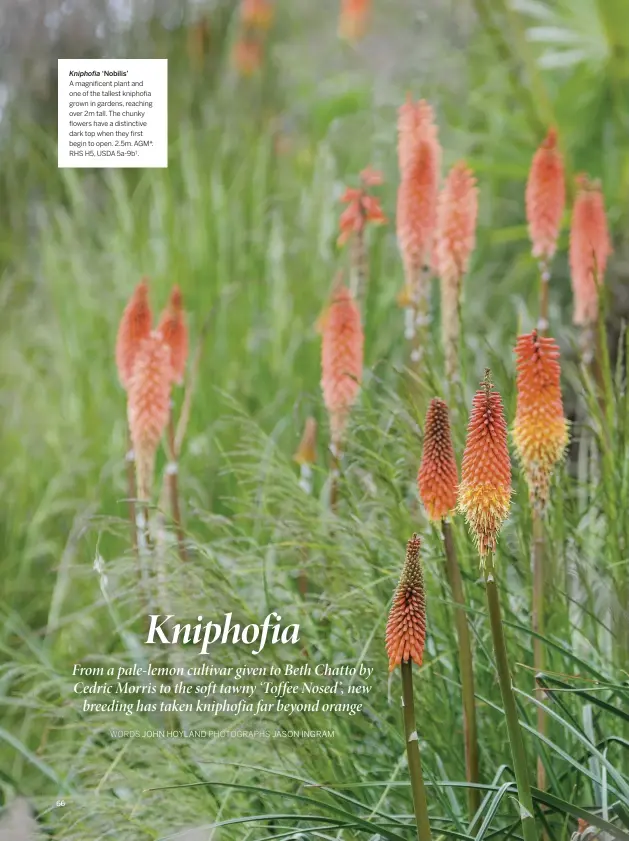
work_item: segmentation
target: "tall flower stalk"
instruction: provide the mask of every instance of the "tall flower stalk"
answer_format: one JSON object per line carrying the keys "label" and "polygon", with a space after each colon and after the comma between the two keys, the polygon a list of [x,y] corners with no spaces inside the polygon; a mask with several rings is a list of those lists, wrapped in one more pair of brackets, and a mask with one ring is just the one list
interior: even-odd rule
{"label": "tall flower stalk", "polygon": [[406,557],[400,580],[394,596],[386,627],[386,649],[389,660],[389,670],[393,671],[399,664],[401,670],[403,694],[402,700],[405,741],[417,831],[418,841],[431,841],[431,833],[416,723],[412,677],[412,662],[421,667],[425,642],[426,626],[426,608],[424,578],[420,555],[421,540],[414,534],[407,544]]}
{"label": "tall flower stalk", "polygon": [[[170,299],[160,318],[157,331],[170,351],[171,372],[173,384],[183,385],[189,348],[188,333],[180,288],[176,284],[172,289]],[[182,561],[187,559],[181,513],[178,479],[178,454],[175,441],[174,406],[171,398],[167,434],[169,462],[166,469],[168,478],[169,492],[172,516],[177,536],[179,554]]]}
{"label": "tall flower stalk", "polygon": [[349,241],[350,245],[350,290],[359,303],[363,301],[367,294],[368,276],[368,263],[365,236],[368,223],[385,224],[387,219],[383,212],[378,198],[369,193],[369,187],[381,185],[383,181],[382,173],[367,166],[360,174],[360,188],[347,188],[341,198],[341,202],[347,205],[339,220],[340,234],[337,241],[338,245],[342,246]]}
{"label": "tall flower stalk", "polygon": [[540,277],[538,329],[542,336],[549,326],[548,313],[549,298],[550,266],[556,250],[565,204],[565,179],[563,158],[558,148],[556,128],[551,127],[543,141],[533,156],[526,187],[525,200],[529,234],[532,245],[532,256],[538,260]]}
{"label": "tall flower stalk", "polygon": [[343,440],[351,408],[357,398],[362,377],[364,339],[359,309],[350,291],[344,285],[337,283],[332,295],[332,299],[322,320],[322,370],[321,387],[330,422],[330,449],[331,457],[330,506],[334,511],[337,501],[339,471]]}
{"label": "tall flower stalk", "polygon": [[478,191],[473,173],[463,161],[452,166],[439,196],[435,250],[436,266],[440,278],[442,339],[444,348],[446,377],[452,383],[459,378],[460,307],[463,279],[468,270],[470,258],[474,249],[478,208]]}
{"label": "tall flower stalk", "polygon": [[[425,421],[423,453],[418,475],[418,488],[420,497],[430,519],[441,523],[446,561],[446,573],[455,607],[455,623],[457,635],[462,696],[465,756],[467,781],[474,784],[479,782],[479,757],[471,638],[467,618],[463,583],[451,527],[447,517],[456,509],[457,499],[458,473],[451,433],[447,403],[435,397],[430,403]],[[468,789],[468,803],[471,816],[475,815],[480,803],[479,790],[473,786]]]}
{"label": "tall flower stalk", "polygon": [[525,749],[516,706],[502,622],[493,556],[499,531],[509,511],[511,492],[511,470],[507,442],[507,430],[501,396],[493,389],[488,368],[482,383],[474,398],[463,459],[461,480],[458,495],[458,507],[465,516],[479,553],[481,570],[485,577],[486,593],[494,650],[518,793],[519,809],[524,841],[538,841]]}
{"label": "tall flower stalk", "polygon": [[[518,456],[527,481],[532,509],[533,529],[532,556],[533,584],[532,607],[532,628],[536,635],[533,641],[533,657],[536,674],[545,671],[545,649],[541,639],[545,629],[545,611],[544,596],[546,588],[544,517],[549,495],[550,480],[556,465],[563,456],[568,442],[567,422],[564,416],[560,384],[559,349],[553,338],[541,337],[534,331],[518,338],[515,349],[517,377],[517,406],[513,435]],[[547,716],[540,705],[537,709],[537,730],[543,736],[546,732]],[[546,786],[545,768],[539,756],[537,770],[537,786],[543,790]],[[544,701],[544,690],[538,686],[536,693],[538,700]]]}
{"label": "tall flower stalk", "polygon": [[397,200],[397,217],[396,221],[398,242],[404,268],[405,284],[406,321],[405,334],[410,343],[411,369],[420,374],[426,349],[429,320],[430,277],[434,239],[437,221],[437,206],[441,161],[441,150],[432,107],[424,100],[414,103],[410,96],[398,111],[398,157],[400,176]]}

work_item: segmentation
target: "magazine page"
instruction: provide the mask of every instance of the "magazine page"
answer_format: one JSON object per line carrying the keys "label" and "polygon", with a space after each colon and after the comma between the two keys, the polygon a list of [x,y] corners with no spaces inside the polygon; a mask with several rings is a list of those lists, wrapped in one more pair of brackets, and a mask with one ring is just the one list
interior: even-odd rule
{"label": "magazine page", "polygon": [[327,0],[4,0],[0,10],[0,311],[2,508],[0,570],[0,841],[446,841],[629,841],[629,398],[628,385],[629,7],[619,2]]}

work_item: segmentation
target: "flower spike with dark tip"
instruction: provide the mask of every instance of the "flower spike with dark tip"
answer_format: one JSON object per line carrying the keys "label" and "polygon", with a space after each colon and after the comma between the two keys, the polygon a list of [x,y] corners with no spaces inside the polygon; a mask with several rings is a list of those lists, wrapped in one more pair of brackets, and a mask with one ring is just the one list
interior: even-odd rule
{"label": "flower spike with dark tip", "polygon": [[413,661],[419,667],[422,663],[426,630],[426,609],[424,580],[420,554],[421,541],[415,533],[407,543],[406,558],[399,584],[395,593],[386,628],[386,648],[389,659],[389,670],[391,671],[403,662]]}
{"label": "flower spike with dark tip", "polygon": [[418,476],[418,488],[420,497],[431,520],[441,520],[456,508],[457,496],[458,475],[451,435],[448,405],[440,398],[433,398],[428,409],[425,422],[422,458]]}

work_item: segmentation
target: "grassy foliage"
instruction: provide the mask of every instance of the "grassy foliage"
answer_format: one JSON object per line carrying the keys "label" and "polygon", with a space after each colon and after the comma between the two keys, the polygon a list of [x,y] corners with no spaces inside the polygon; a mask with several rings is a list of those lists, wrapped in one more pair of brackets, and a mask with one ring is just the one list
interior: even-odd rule
{"label": "grassy foliage", "polygon": [[[477,817],[467,813],[456,637],[440,531],[426,522],[415,495],[424,421],[406,372],[402,313],[395,303],[403,278],[392,227],[369,232],[370,283],[365,308],[365,381],[343,459],[337,512],[328,510],[327,429],[320,396],[320,339],[314,326],[343,257],[334,246],[341,189],[370,161],[384,169],[383,206],[394,218],[396,177],[394,109],[411,80],[397,77],[385,104],[369,91],[369,67],[343,94],[301,88],[298,103],[280,65],[249,86],[220,75],[210,98],[182,109],[172,130],[168,171],[57,172],[55,144],[32,125],[20,135],[28,149],[22,190],[6,150],[2,192],[32,220],[2,237],[2,461],[2,537],[0,790],[5,800],[17,791],[32,797],[54,837],[68,841],[176,838],[185,826],[219,827],[218,839],[412,838],[412,811],[401,728],[399,675],[388,678],[382,633],[409,534],[421,533],[427,582],[428,636],[424,667],[415,676],[417,715],[434,837],[518,838],[518,812],[477,556],[461,522],[453,523],[473,634],[483,800]],[[155,306],[164,304],[173,281],[182,286],[194,344],[209,316],[197,394],[179,468],[191,563],[181,565],[168,527],[154,557],[158,604],[179,617],[231,611],[254,622],[271,610],[298,617],[309,661],[372,665],[375,677],[362,714],[230,721],[229,728],[336,729],[334,739],[116,740],[112,728],[156,729],[170,723],[148,715],[83,717],[71,703],[71,663],[119,664],[148,659],[142,640],[145,623],[126,517],[124,396],[117,382],[112,348],[121,309],[141,274],[149,274]],[[570,838],[580,817],[617,838],[629,838],[629,729],[627,669],[629,413],[624,332],[604,371],[604,401],[588,372],[577,368],[563,236],[551,288],[551,329],[563,348],[564,398],[573,421],[570,456],[555,478],[545,530],[550,567],[545,635],[548,737],[537,738],[530,610],[531,515],[524,479],[515,472],[513,505],[496,557],[507,640],[531,774],[539,752],[547,769],[548,792],[534,792],[538,821],[552,841]],[[594,45],[569,83],[560,60],[537,62],[536,44],[549,44],[550,34],[528,29],[548,4],[521,2],[521,13],[504,4],[477,3],[478,25],[468,46],[469,96],[427,78],[440,115],[447,164],[465,155],[478,174],[481,205],[479,243],[465,289],[463,383],[452,399],[454,441],[460,459],[470,401],[485,366],[490,365],[512,424],[515,402],[512,348],[517,330],[533,326],[537,287],[524,224],[523,189],[530,157],[550,116],[557,119],[571,166],[602,176],[619,252],[626,223],[626,121],[616,43],[609,53],[613,96],[600,100],[601,68]],[[304,493],[291,459],[308,414],[321,422],[313,494]],[[425,396],[451,397],[444,381],[436,290]],[[231,648],[212,662],[252,663],[242,650]],[[298,647],[266,658],[303,663]],[[298,593],[297,575],[304,568],[310,585],[304,601]],[[628,14],[620,7],[607,33],[620,32]],[[278,131],[280,110],[295,119],[295,129]],[[620,261],[610,267],[610,285],[623,278]],[[584,102],[602,110],[583,120]],[[503,59],[499,66],[485,59],[494,48]],[[189,717],[186,727],[216,725]],[[60,795],[69,806],[49,810]]]}

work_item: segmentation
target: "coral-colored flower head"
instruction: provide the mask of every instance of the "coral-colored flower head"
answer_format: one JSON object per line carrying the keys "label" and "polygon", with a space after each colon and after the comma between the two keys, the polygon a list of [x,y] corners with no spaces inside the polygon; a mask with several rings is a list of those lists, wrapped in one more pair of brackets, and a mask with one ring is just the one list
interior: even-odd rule
{"label": "coral-colored flower head", "polygon": [[338,443],[342,436],[351,407],[357,396],[362,376],[364,340],[359,309],[349,290],[344,285],[337,285],[334,292],[322,329],[322,376],[321,383],[325,405],[330,417],[332,441]]}
{"label": "coral-colored flower head", "polygon": [[253,29],[266,30],[270,27],[273,20],[274,12],[273,3],[268,0],[242,0],[240,11],[240,15],[242,24]]}
{"label": "coral-colored flower head", "polygon": [[443,282],[459,286],[463,276],[467,271],[471,254],[475,245],[475,235],[478,210],[478,192],[474,175],[464,162],[459,162],[452,167],[439,196],[437,218],[436,259],[439,276]]}
{"label": "coral-colored flower head", "polygon": [[255,39],[247,37],[240,37],[234,44],[231,56],[232,63],[238,72],[245,77],[251,77],[259,71],[262,65],[264,53],[262,43]]}
{"label": "coral-colored flower head", "polygon": [[599,289],[603,284],[607,260],[612,251],[600,181],[590,181],[586,175],[581,174],[576,177],[577,191],[573,209],[570,237],[570,251],[569,255],[575,308],[573,320],[576,325],[586,325],[595,323],[598,317],[598,301]]}
{"label": "coral-colored flower head", "polygon": [[517,405],[514,429],[514,439],[518,455],[526,477],[532,502],[543,510],[547,501],[550,478],[555,465],[562,457],[568,442],[567,422],[564,416],[560,383],[559,349],[553,338],[539,336],[536,330],[529,334],[518,337],[515,349],[517,376]]}
{"label": "coral-colored flower head", "polygon": [[341,0],[341,7],[338,30],[339,37],[350,42],[355,42],[363,38],[367,31],[371,9],[371,0]]}
{"label": "coral-colored flower head", "polygon": [[407,542],[406,558],[399,584],[394,595],[392,605],[387,622],[385,639],[390,671],[402,663],[412,661],[421,667],[425,642],[426,628],[426,613],[425,590],[423,572],[420,556],[420,538],[416,534]]}
{"label": "coral-colored flower head", "polygon": [[550,261],[555,254],[565,203],[565,182],[563,158],[557,146],[557,132],[555,128],[550,128],[544,140],[533,157],[528,177],[525,194],[526,211],[533,256],[545,262]]}
{"label": "coral-colored flower head", "polygon": [[162,313],[157,329],[171,352],[171,364],[175,384],[182,384],[184,376],[188,353],[188,332],[183,308],[182,297],[179,287],[175,285],[171,292],[169,303]]}
{"label": "coral-colored flower head", "polygon": [[501,397],[493,388],[488,370],[483,382],[474,397],[463,458],[458,497],[458,508],[465,516],[481,557],[481,564],[487,553],[495,550],[498,533],[509,511],[511,494],[511,470],[507,442],[507,430]]}
{"label": "coral-colored flower head", "polygon": [[458,475],[455,456],[451,435],[449,413],[447,404],[439,398],[433,398],[428,409],[425,422],[423,452],[418,477],[419,495],[431,520],[438,520],[444,518],[456,507],[457,495]]}
{"label": "coral-colored flower head", "polygon": [[128,388],[136,355],[141,342],[151,332],[152,316],[148,295],[148,282],[144,277],[135,289],[123,312],[118,330],[115,353],[119,379],[124,388]]}
{"label": "coral-colored flower head", "polygon": [[314,464],[316,460],[316,445],[317,423],[314,417],[307,417],[305,425],[303,435],[298,448],[293,457],[294,461],[299,465],[310,464]]}
{"label": "coral-colored flower head", "polygon": [[439,144],[432,109],[425,101],[415,103],[408,100],[400,109],[398,123],[398,151],[401,178],[397,199],[397,236],[408,283],[424,265],[430,265],[437,218],[437,206],[441,156],[441,148]]}
{"label": "coral-colored flower head", "polygon": [[138,494],[141,499],[150,499],[153,478],[155,454],[169,417],[172,376],[170,350],[158,332],[154,331],[141,341],[134,363],[133,371],[128,388],[128,421],[135,458],[137,473]]}

